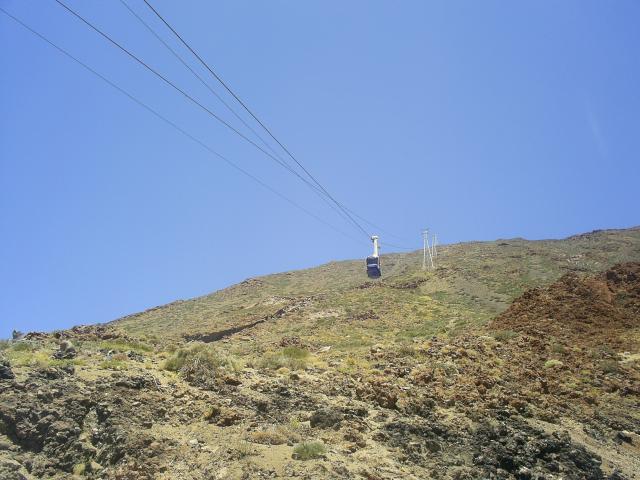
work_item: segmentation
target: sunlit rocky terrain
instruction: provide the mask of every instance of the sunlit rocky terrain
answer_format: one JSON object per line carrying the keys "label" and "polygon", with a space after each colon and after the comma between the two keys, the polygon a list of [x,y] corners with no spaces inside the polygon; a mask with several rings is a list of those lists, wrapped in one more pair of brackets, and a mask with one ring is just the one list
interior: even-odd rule
{"label": "sunlit rocky terrain", "polygon": [[161,306],[101,325],[87,325],[56,332],[30,332],[0,343],[0,478],[207,479],[297,478],[302,479],[640,479],[640,228],[594,232],[559,240],[530,241],[514,239],[446,245],[439,250],[437,269],[421,269],[422,252],[382,256],[383,278],[373,281],[366,277],[362,260],[330,263],[320,267],[250,279],[210,295]]}

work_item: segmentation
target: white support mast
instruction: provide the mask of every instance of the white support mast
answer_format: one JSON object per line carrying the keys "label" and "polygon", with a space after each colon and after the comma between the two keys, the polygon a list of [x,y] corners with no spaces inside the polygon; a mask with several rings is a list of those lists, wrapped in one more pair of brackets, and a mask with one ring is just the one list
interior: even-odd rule
{"label": "white support mast", "polygon": [[430,245],[429,238],[429,233],[428,229],[422,230],[423,246],[423,254],[422,269],[425,270],[427,269],[427,254],[429,258],[430,269],[435,269],[437,261],[437,235],[433,233],[431,243]]}
{"label": "white support mast", "polygon": [[436,263],[437,263],[437,247],[436,249],[437,243],[437,235],[435,234],[433,234],[432,246],[433,254],[433,258]]}
{"label": "white support mast", "polygon": [[427,246],[428,230],[424,230],[422,233],[423,241],[423,256],[422,269],[426,271],[426,256]]}
{"label": "white support mast", "polygon": [[433,254],[433,247],[429,244],[428,229],[427,229],[422,232],[423,234],[423,261],[422,268],[426,270],[427,264],[427,253],[429,257],[430,268],[435,269]]}
{"label": "white support mast", "polygon": [[379,248],[378,241],[379,237],[377,235],[373,235],[371,238],[371,239],[373,243],[373,256],[375,257],[379,257]]}

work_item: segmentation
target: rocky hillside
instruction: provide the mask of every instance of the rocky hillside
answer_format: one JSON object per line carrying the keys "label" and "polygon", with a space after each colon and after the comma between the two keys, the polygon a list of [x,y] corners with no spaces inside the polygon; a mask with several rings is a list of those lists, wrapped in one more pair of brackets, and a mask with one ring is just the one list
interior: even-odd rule
{"label": "rocky hillside", "polygon": [[313,269],[253,279],[204,297],[160,307],[101,326],[79,327],[63,332],[35,333],[0,345],[0,478],[217,479],[287,478],[439,479],[640,479],[640,262],[640,229],[592,232],[563,240],[539,241],[512,240],[444,246],[437,271],[421,271],[418,253],[383,257],[383,281],[369,282],[360,262],[339,262]]}
{"label": "rocky hillside", "polygon": [[603,273],[594,276],[582,277],[574,273],[567,273],[549,287],[532,289],[519,298],[501,315],[492,322],[493,327],[507,328],[544,338],[555,338],[593,347],[606,347],[618,351],[630,348],[634,343],[639,333],[637,329],[640,316],[640,263],[631,262],[624,264],[619,264]]}
{"label": "rocky hillside", "polygon": [[[311,331],[316,340],[320,334],[324,343],[342,340],[345,321],[355,327],[353,319],[364,320],[373,311],[376,321],[361,330],[356,327],[351,337],[370,344],[392,332],[409,337],[456,331],[470,324],[483,324],[502,311],[528,288],[547,285],[568,272],[599,272],[621,261],[640,260],[640,227],[634,229],[598,231],[561,240],[531,241],[516,239],[446,245],[440,248],[437,271],[421,271],[422,251],[405,254],[382,255],[384,275],[380,281],[370,282],[364,273],[363,260],[336,262],[311,269],[277,274],[248,280],[212,294],[155,308],[117,320],[115,325],[129,334],[177,340],[224,336],[228,332],[267,319],[272,321],[248,332],[259,331],[259,337]],[[296,321],[277,321],[283,317]]]}

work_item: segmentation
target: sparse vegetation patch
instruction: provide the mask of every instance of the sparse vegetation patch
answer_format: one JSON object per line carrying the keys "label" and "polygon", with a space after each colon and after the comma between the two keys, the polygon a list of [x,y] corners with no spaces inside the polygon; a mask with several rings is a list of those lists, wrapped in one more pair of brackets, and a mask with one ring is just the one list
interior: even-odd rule
{"label": "sparse vegetation patch", "polygon": [[290,346],[292,347],[286,347],[277,352],[267,352],[260,363],[260,367],[276,370],[282,368],[287,368],[291,370],[300,370],[307,367],[311,359],[311,355],[309,351],[303,348]]}
{"label": "sparse vegetation patch", "polygon": [[119,371],[126,370],[127,366],[125,362],[121,360],[112,359],[103,361],[99,364],[99,368],[105,370],[114,370]]}
{"label": "sparse vegetation patch", "polygon": [[517,336],[518,335],[516,331],[510,330],[499,330],[492,333],[493,338],[501,342],[509,340]]}
{"label": "sparse vegetation patch", "polygon": [[24,341],[19,341],[12,344],[11,345],[11,350],[14,352],[32,352],[36,350],[37,346],[29,341],[22,340]]}
{"label": "sparse vegetation patch", "polygon": [[144,343],[137,341],[114,340],[102,341],[97,343],[97,350],[122,352],[133,351],[137,353],[144,353],[153,351],[153,347]]}

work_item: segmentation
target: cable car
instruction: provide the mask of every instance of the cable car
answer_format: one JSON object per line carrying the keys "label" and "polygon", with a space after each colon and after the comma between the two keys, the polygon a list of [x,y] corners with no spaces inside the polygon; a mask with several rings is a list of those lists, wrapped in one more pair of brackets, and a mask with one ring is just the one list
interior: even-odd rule
{"label": "cable car", "polygon": [[379,278],[381,275],[380,263],[378,243],[378,236],[374,236],[371,237],[373,244],[373,255],[366,258],[366,266],[367,274],[369,278]]}

